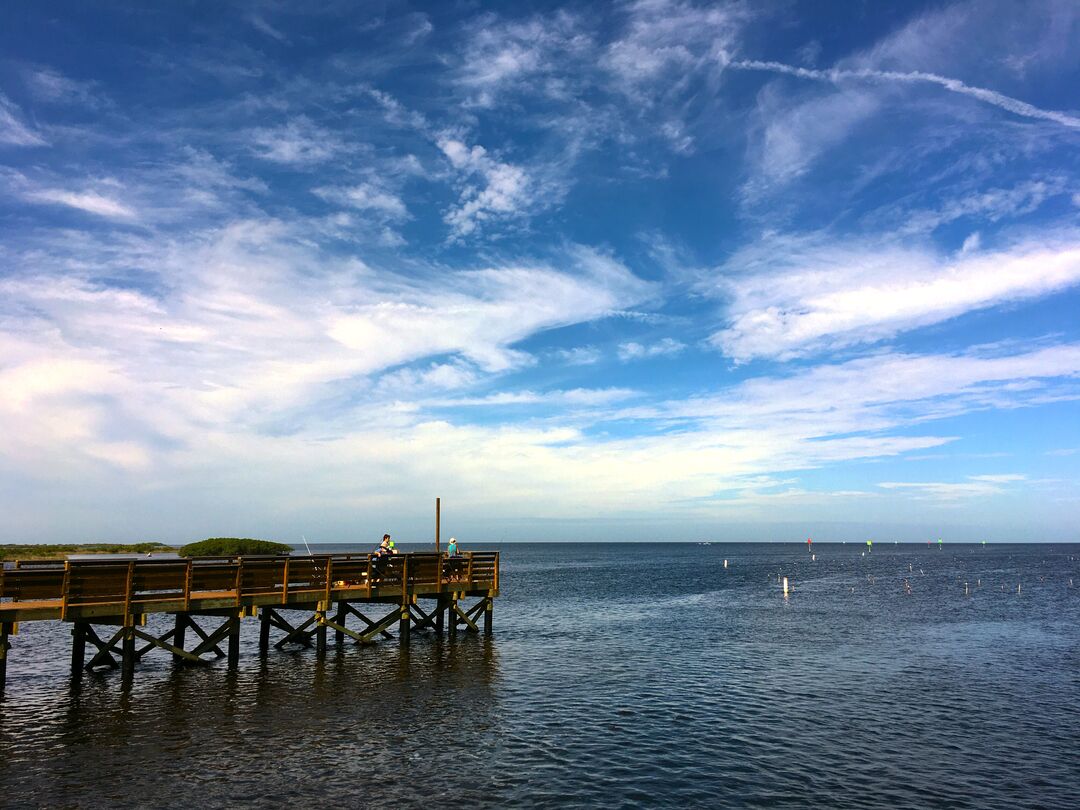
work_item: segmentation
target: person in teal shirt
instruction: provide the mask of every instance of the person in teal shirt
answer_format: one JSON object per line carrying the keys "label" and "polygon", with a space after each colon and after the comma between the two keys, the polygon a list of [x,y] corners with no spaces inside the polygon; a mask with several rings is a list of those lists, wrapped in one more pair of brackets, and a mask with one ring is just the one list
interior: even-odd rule
{"label": "person in teal shirt", "polygon": [[447,549],[447,554],[450,556],[456,556],[458,553],[458,548],[456,538],[451,537],[448,544]]}

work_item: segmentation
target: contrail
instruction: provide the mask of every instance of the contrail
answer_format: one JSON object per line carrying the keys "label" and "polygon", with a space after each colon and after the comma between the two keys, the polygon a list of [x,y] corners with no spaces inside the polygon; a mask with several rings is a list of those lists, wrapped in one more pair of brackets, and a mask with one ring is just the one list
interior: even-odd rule
{"label": "contrail", "polygon": [[729,63],[728,67],[737,69],[776,72],[808,79],[838,83],[844,79],[885,80],[906,83],[927,83],[936,84],[950,91],[973,97],[1021,116],[1052,121],[1071,128],[1080,129],[1080,119],[1058,111],[1041,109],[1025,102],[988,89],[970,86],[959,80],[921,71],[903,72],[866,69],[834,69],[823,70],[803,68],[776,62],[752,60],[737,60]]}

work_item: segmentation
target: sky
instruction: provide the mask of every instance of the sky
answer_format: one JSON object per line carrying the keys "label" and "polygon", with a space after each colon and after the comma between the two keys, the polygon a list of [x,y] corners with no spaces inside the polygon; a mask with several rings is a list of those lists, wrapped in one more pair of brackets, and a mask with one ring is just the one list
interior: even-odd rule
{"label": "sky", "polygon": [[723,540],[1080,541],[1080,6],[1074,0],[943,2],[514,2],[46,2],[6,5],[0,18],[0,534],[2,542],[187,541],[215,535],[350,542],[433,537],[435,496],[443,501],[443,531],[469,544],[500,540]]}

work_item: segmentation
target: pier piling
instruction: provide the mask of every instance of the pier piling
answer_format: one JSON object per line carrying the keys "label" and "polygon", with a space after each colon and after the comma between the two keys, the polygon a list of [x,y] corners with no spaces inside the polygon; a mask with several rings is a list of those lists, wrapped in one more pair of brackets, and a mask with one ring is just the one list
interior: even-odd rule
{"label": "pier piling", "polygon": [[[135,629],[133,625],[127,624],[122,628],[122,675],[125,680],[131,679],[134,674],[134,669],[136,660],[135,637]],[[130,620],[131,617],[126,617]]]}
{"label": "pier piling", "polygon": [[[182,651],[185,646],[187,622],[187,615],[183,613],[176,613],[174,619],[173,645],[177,648]],[[177,652],[173,652],[173,663],[178,664],[183,663],[185,659]]]}
{"label": "pier piling", "polygon": [[0,693],[3,692],[6,680],[7,661],[10,648],[8,637],[11,632],[11,624],[6,622],[0,622]]}
{"label": "pier piling", "polygon": [[410,605],[407,602],[402,605],[399,624],[399,641],[402,646],[407,646],[410,641],[410,614],[409,609]]}
{"label": "pier piling", "polygon": [[85,622],[77,621],[73,623],[71,634],[73,638],[72,646],[71,669],[72,675],[77,676],[81,675],[84,666],[87,629],[87,625]]}
{"label": "pier piling", "polygon": [[316,611],[316,649],[317,657],[324,658],[326,653],[327,643],[327,636],[326,613],[325,606],[320,605],[320,609]]}
{"label": "pier piling", "polygon": [[259,648],[260,654],[265,656],[269,648],[269,643],[272,614],[272,609],[268,607],[263,607],[260,611],[260,625]]}
{"label": "pier piling", "polygon": [[229,669],[238,669],[239,659],[240,633],[240,614],[238,613],[227,619],[228,627],[228,653],[227,664]]}

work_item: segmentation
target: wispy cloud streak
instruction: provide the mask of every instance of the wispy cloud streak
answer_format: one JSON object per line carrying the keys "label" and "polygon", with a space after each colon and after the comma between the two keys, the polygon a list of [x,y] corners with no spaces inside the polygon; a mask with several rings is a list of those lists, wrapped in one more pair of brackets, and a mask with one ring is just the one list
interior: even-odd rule
{"label": "wispy cloud streak", "polygon": [[940,86],[952,92],[968,96],[1024,117],[1051,121],[1070,128],[1080,129],[1080,118],[1062,112],[1040,108],[1018,99],[984,88],[969,85],[959,80],[932,73],[917,71],[904,72],[869,69],[812,69],[770,61],[748,60],[735,60],[728,63],[728,67],[738,70],[771,72],[802,78],[839,84],[847,80],[865,80],[888,81],[911,84],[929,83]]}

